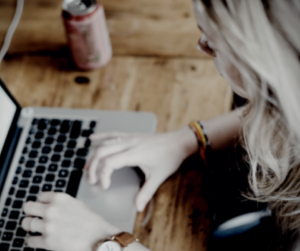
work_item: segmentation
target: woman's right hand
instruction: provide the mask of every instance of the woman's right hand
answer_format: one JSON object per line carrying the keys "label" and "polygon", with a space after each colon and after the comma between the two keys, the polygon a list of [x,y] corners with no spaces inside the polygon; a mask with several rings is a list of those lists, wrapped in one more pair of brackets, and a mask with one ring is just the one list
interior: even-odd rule
{"label": "woman's right hand", "polygon": [[99,179],[104,189],[106,189],[110,186],[112,171],[128,166],[139,166],[145,175],[145,182],[138,194],[136,198],[136,207],[138,211],[143,211],[146,205],[152,197],[160,185],[172,174],[179,168],[184,159],[196,152],[198,147],[196,138],[192,130],[188,127],[172,132],[156,134],[143,134],[109,133],[104,133],[91,135],[90,138],[95,143],[99,142],[101,144],[92,158],[85,167],[89,173],[89,180],[91,184],[95,184]]}

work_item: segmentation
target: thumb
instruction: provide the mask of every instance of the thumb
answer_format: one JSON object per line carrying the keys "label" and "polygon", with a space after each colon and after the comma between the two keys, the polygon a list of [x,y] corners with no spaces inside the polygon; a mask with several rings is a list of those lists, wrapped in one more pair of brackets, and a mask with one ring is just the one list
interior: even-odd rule
{"label": "thumb", "polygon": [[148,179],[147,179],[143,186],[140,190],[136,198],[136,207],[139,212],[142,212],[145,208],[147,204],[151,199],[157,190],[160,185],[161,185],[162,181],[160,178],[153,176],[152,176]]}

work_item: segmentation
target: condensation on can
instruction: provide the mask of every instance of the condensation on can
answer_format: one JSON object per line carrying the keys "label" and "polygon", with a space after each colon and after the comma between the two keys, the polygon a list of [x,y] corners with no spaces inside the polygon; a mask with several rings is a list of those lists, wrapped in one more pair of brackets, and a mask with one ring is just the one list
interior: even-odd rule
{"label": "condensation on can", "polygon": [[108,63],[112,56],[112,48],[106,22],[103,6],[99,3],[95,3],[81,13],[75,13],[67,9],[69,4],[75,2],[80,4],[81,0],[65,0],[63,4],[63,17],[67,35],[69,44],[73,59],[77,67],[83,70],[93,70],[102,67]]}

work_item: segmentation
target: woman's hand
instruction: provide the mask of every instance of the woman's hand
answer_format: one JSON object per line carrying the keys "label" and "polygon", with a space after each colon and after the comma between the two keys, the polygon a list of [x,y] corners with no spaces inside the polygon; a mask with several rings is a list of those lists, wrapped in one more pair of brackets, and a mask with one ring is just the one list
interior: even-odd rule
{"label": "woman's hand", "polygon": [[[73,251],[92,250],[93,245],[98,241],[112,236],[121,232],[120,230],[107,222],[99,215],[94,212],[81,202],[64,193],[59,193],[47,192],[40,194],[39,199],[38,197],[39,202],[27,202],[24,206],[24,212],[26,213],[27,217],[22,220],[22,227],[27,231],[42,233],[42,236],[30,236],[27,240],[27,246],[34,248],[39,248],[58,251]],[[39,217],[42,219],[36,218],[32,217]]]}
{"label": "woman's hand", "polygon": [[85,167],[89,172],[89,180],[91,184],[95,184],[99,178],[104,190],[110,186],[110,178],[114,170],[127,166],[139,166],[144,173],[146,180],[136,199],[136,206],[138,211],[143,211],[146,205],[161,184],[172,174],[177,170],[185,158],[196,152],[198,147],[196,138],[193,132],[190,128],[186,127],[173,132],[158,134],[136,134],[114,133],[107,133],[91,135],[90,139],[94,142],[100,142],[101,144],[94,156]]}

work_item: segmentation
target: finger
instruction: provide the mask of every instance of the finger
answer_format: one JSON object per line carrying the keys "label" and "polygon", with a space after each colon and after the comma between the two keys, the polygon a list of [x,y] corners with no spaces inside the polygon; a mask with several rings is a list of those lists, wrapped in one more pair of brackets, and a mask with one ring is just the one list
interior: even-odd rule
{"label": "finger", "polygon": [[45,244],[44,239],[42,236],[29,236],[26,241],[27,245],[32,248],[36,248],[49,249]]}
{"label": "finger", "polygon": [[94,157],[89,167],[89,181],[91,184],[95,184],[96,183],[98,178],[97,176],[97,172],[100,166],[99,164],[101,160],[102,159],[110,155],[116,154],[120,152],[124,151],[130,147],[131,147],[131,144],[126,143],[122,143],[122,144],[113,145],[104,147],[99,147],[96,152]]}
{"label": "finger", "polygon": [[93,155],[88,161],[85,165],[84,168],[85,170],[89,170],[90,166],[92,162],[95,157],[96,153],[93,154]]}
{"label": "finger", "polygon": [[47,206],[38,202],[34,202],[30,201],[26,203],[25,204],[23,208],[26,215],[42,217],[43,219],[44,215],[44,214],[46,207]]}
{"label": "finger", "polygon": [[89,136],[90,140],[94,141],[98,141],[107,140],[119,137],[124,137],[128,135],[127,133],[121,132],[109,132],[107,133],[103,133],[93,134]]}
{"label": "finger", "polygon": [[41,220],[37,218],[29,217],[25,217],[22,222],[22,227],[25,231],[30,232],[28,231],[35,233],[33,232],[37,232],[43,234],[44,230],[44,224],[43,220]]}
{"label": "finger", "polygon": [[142,212],[155,193],[162,182],[162,180],[158,177],[151,176],[148,180],[147,179],[143,186],[140,190],[136,198],[136,207],[139,212]]}
{"label": "finger", "polygon": [[111,181],[111,176],[114,170],[115,170],[128,166],[136,166],[136,154],[134,154],[130,151],[125,151],[127,152],[123,152],[116,155],[112,155],[106,158],[102,163],[102,168],[100,172],[100,179],[103,189],[108,189],[110,185]]}
{"label": "finger", "polygon": [[54,199],[57,194],[58,193],[52,192],[45,192],[41,193],[38,197],[38,201],[41,201],[39,202],[47,204],[53,202]]}

